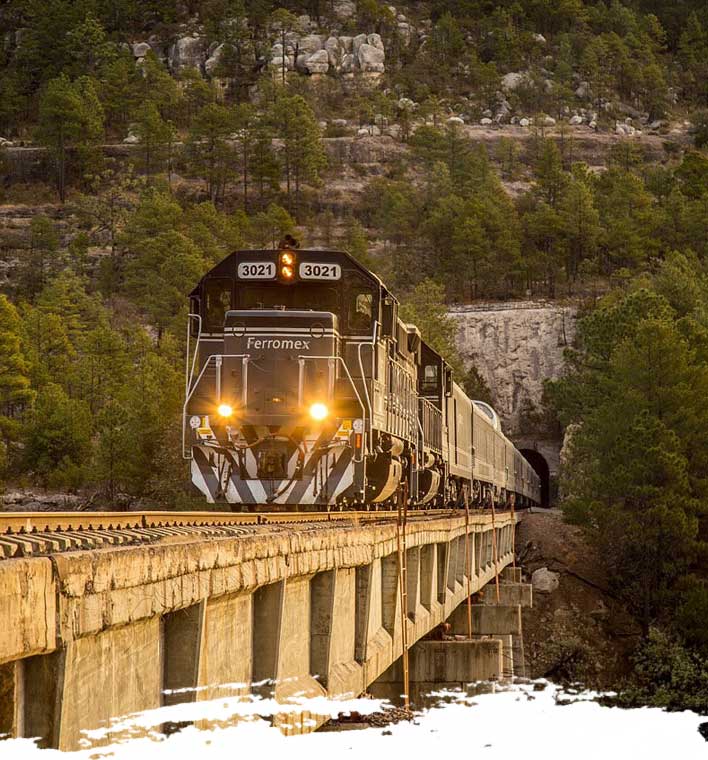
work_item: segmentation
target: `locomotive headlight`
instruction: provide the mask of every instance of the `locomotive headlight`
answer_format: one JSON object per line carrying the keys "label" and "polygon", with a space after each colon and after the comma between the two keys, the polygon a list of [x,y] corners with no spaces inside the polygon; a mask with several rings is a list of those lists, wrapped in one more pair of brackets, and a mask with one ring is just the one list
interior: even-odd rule
{"label": "locomotive headlight", "polygon": [[289,251],[286,251],[280,254],[280,261],[281,265],[292,266],[295,262],[295,257],[293,253]]}
{"label": "locomotive headlight", "polygon": [[230,418],[233,414],[233,408],[228,404],[223,403],[219,405],[218,410],[217,409],[219,415],[224,418]]}
{"label": "locomotive headlight", "polygon": [[294,271],[293,267],[288,265],[283,265],[285,266],[281,266],[280,271],[281,276],[283,279],[290,280],[294,277]]}
{"label": "locomotive headlight", "polygon": [[329,411],[326,405],[318,402],[311,405],[309,411],[311,417],[316,421],[322,421],[329,415]]}

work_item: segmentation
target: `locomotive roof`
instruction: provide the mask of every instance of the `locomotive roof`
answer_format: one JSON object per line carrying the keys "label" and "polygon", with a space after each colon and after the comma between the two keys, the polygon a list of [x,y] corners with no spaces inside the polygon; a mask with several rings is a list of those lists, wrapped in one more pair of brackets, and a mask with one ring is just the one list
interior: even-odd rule
{"label": "locomotive roof", "polygon": [[[274,255],[284,249],[274,248],[270,249],[245,249],[234,251],[204,274],[189,296],[196,296],[200,285],[206,278],[222,276],[234,276],[236,262],[242,255],[260,255],[265,254]],[[330,254],[334,256],[344,258],[351,267],[357,270],[372,280],[389,295],[398,301],[390,292],[378,276],[365,267],[346,251],[312,248],[302,249],[298,248],[293,251],[298,255],[310,253],[325,254]]]}

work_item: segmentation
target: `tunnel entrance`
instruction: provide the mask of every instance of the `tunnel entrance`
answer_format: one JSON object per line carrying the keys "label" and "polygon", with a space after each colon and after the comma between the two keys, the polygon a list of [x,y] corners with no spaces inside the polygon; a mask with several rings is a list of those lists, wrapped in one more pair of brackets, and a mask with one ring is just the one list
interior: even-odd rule
{"label": "tunnel entrance", "polygon": [[548,464],[545,458],[541,453],[534,449],[520,449],[520,452],[531,465],[539,476],[541,480],[541,505],[548,508],[550,501],[550,473]]}

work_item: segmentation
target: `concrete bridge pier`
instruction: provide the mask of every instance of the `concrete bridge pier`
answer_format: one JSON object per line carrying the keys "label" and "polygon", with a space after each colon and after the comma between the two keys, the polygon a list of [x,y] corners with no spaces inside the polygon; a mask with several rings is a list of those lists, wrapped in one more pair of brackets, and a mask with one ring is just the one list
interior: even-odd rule
{"label": "concrete bridge pier", "polygon": [[[506,567],[500,574],[499,599],[495,581],[490,582],[475,595],[482,600],[471,605],[472,638],[468,638],[468,613],[466,600],[456,607],[447,620],[451,627],[446,640],[420,640],[410,648],[409,657],[410,698],[414,703],[424,701],[425,694],[440,688],[463,688],[475,681],[501,681],[525,673],[521,608],[532,606],[532,585],[521,583],[521,569]],[[402,692],[403,676],[402,659],[398,658],[368,689],[375,696],[399,702]]]}

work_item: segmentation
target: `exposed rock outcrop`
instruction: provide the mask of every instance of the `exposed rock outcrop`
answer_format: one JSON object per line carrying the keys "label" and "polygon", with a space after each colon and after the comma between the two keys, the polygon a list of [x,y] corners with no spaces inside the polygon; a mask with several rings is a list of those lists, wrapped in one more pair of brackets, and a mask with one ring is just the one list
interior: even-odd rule
{"label": "exposed rock outcrop", "polygon": [[280,70],[284,65],[289,72],[295,70],[305,74],[316,74],[339,73],[347,74],[360,73],[382,74],[385,70],[385,49],[381,36],[377,34],[359,34],[353,37],[345,35],[339,36],[334,35],[308,34],[301,36],[295,33],[288,33],[285,37],[285,46],[282,40],[273,45],[270,51],[269,62],[272,67]]}
{"label": "exposed rock outcrop", "polygon": [[576,307],[553,303],[535,302],[509,302],[457,307],[450,314],[458,323],[457,345],[465,361],[476,368],[493,392],[495,405],[504,426],[513,434],[523,433],[524,416],[531,409],[540,409],[545,380],[560,377],[564,364],[564,350],[571,345],[575,335]]}
{"label": "exposed rock outcrop", "polygon": [[195,68],[200,70],[205,58],[207,46],[205,37],[194,34],[177,39],[169,49],[168,58],[169,67],[173,74],[178,74],[183,68]]}

